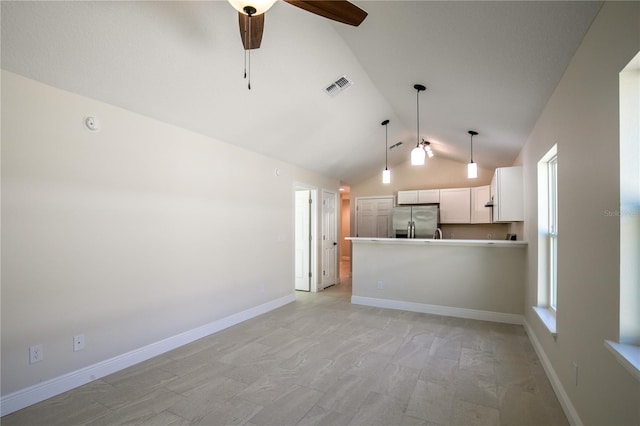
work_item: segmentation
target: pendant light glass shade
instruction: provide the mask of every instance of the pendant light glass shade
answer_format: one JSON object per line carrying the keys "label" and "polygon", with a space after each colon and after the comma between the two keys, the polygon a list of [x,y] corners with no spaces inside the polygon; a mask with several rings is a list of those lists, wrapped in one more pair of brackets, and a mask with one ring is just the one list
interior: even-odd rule
{"label": "pendant light glass shade", "polygon": [[391,181],[391,174],[389,169],[388,171],[388,128],[387,126],[389,122],[388,118],[387,120],[382,121],[381,125],[385,126],[385,169],[383,170],[382,179],[382,183],[385,184],[389,184]]}
{"label": "pendant light glass shade", "polygon": [[473,179],[477,178],[478,174],[477,173],[477,163],[470,162],[472,163],[468,163],[468,178]]}
{"label": "pendant light glass shade", "polygon": [[470,130],[467,132],[470,134],[471,138],[471,152],[470,161],[468,164],[467,174],[469,179],[473,179],[477,178],[478,174],[477,169],[477,164],[473,162],[473,136],[477,135],[478,133],[474,131]]}
{"label": "pendant light glass shade", "polygon": [[244,9],[248,7],[255,11],[251,15],[258,15],[264,13],[273,6],[276,0],[252,0],[248,1],[244,0],[227,0],[237,11],[246,15],[249,13]]}
{"label": "pendant light glass shade", "polygon": [[415,148],[411,152],[411,165],[424,165],[425,161],[426,153],[423,145],[420,141],[420,132],[419,121],[420,117],[419,112],[419,92],[426,90],[426,86],[419,84],[415,84],[414,88],[417,92],[416,99],[417,121],[417,143]]}
{"label": "pendant light glass shade", "polygon": [[411,164],[414,165],[424,165],[425,163],[426,152],[424,150],[421,146],[416,146],[411,152]]}
{"label": "pendant light glass shade", "polygon": [[390,184],[391,180],[391,176],[390,169],[389,171],[386,167],[384,171],[383,169],[382,178],[382,183],[385,184]]}

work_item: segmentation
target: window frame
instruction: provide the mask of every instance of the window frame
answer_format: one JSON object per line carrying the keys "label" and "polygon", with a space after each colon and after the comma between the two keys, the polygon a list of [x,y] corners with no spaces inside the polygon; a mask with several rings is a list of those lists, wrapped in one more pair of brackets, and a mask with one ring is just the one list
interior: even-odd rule
{"label": "window frame", "polygon": [[557,335],[556,318],[558,303],[557,297],[558,291],[558,201],[558,144],[554,144],[541,158],[537,163],[538,221],[538,255],[537,259],[538,271],[537,305],[532,308],[554,339]]}
{"label": "window frame", "polygon": [[548,269],[548,281],[547,285],[548,297],[548,307],[555,316],[557,309],[557,297],[558,283],[557,279],[558,265],[558,257],[557,259],[558,248],[557,244],[558,238],[558,199],[557,194],[558,160],[557,151],[547,162],[547,176],[548,184],[547,193],[548,203],[547,207],[548,213],[548,227],[547,231],[548,249],[547,255]]}

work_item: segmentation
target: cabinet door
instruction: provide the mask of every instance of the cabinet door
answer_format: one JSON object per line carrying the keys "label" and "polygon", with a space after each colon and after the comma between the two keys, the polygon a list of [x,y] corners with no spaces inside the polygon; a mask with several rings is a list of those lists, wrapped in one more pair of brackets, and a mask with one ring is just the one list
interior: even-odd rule
{"label": "cabinet door", "polygon": [[492,183],[492,190],[495,185],[495,192],[492,193],[494,201],[493,213],[494,217],[494,222],[512,222],[524,220],[523,196],[523,182],[522,167],[514,167],[500,168],[496,169]]}
{"label": "cabinet door", "polygon": [[423,204],[432,204],[440,202],[440,189],[434,189],[432,190],[418,190],[417,193],[418,203]]}
{"label": "cabinet door", "polygon": [[440,189],[440,215],[442,224],[451,223],[470,223],[471,213],[470,214],[471,206],[470,188],[457,188],[453,189]]}
{"label": "cabinet door", "polygon": [[490,185],[471,188],[471,223],[491,223],[491,209],[484,205],[491,200],[491,196]]}
{"label": "cabinet door", "polygon": [[412,190],[408,191],[398,191],[397,202],[397,204],[417,204],[418,202],[418,191],[416,190]]}

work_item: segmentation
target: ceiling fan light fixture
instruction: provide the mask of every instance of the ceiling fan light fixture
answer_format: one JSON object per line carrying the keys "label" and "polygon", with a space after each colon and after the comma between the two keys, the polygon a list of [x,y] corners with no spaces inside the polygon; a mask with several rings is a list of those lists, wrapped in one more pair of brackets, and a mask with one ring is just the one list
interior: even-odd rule
{"label": "ceiling fan light fixture", "polygon": [[470,134],[471,138],[471,142],[470,161],[468,164],[467,173],[467,177],[470,179],[474,179],[478,177],[477,165],[478,164],[473,161],[473,136],[478,135],[478,133],[474,131],[470,130],[467,132]]}
{"label": "ceiling fan light fixture", "polygon": [[229,3],[239,12],[246,15],[259,15],[264,13],[272,7],[276,0],[253,0],[249,1],[243,0],[228,0]]}

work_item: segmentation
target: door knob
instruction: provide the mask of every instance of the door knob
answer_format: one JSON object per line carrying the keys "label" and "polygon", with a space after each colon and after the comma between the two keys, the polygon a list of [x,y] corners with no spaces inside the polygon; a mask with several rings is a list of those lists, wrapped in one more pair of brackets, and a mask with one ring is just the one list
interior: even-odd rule
{"label": "door knob", "polygon": [[337,244],[337,242],[333,242],[333,245],[336,246]]}

